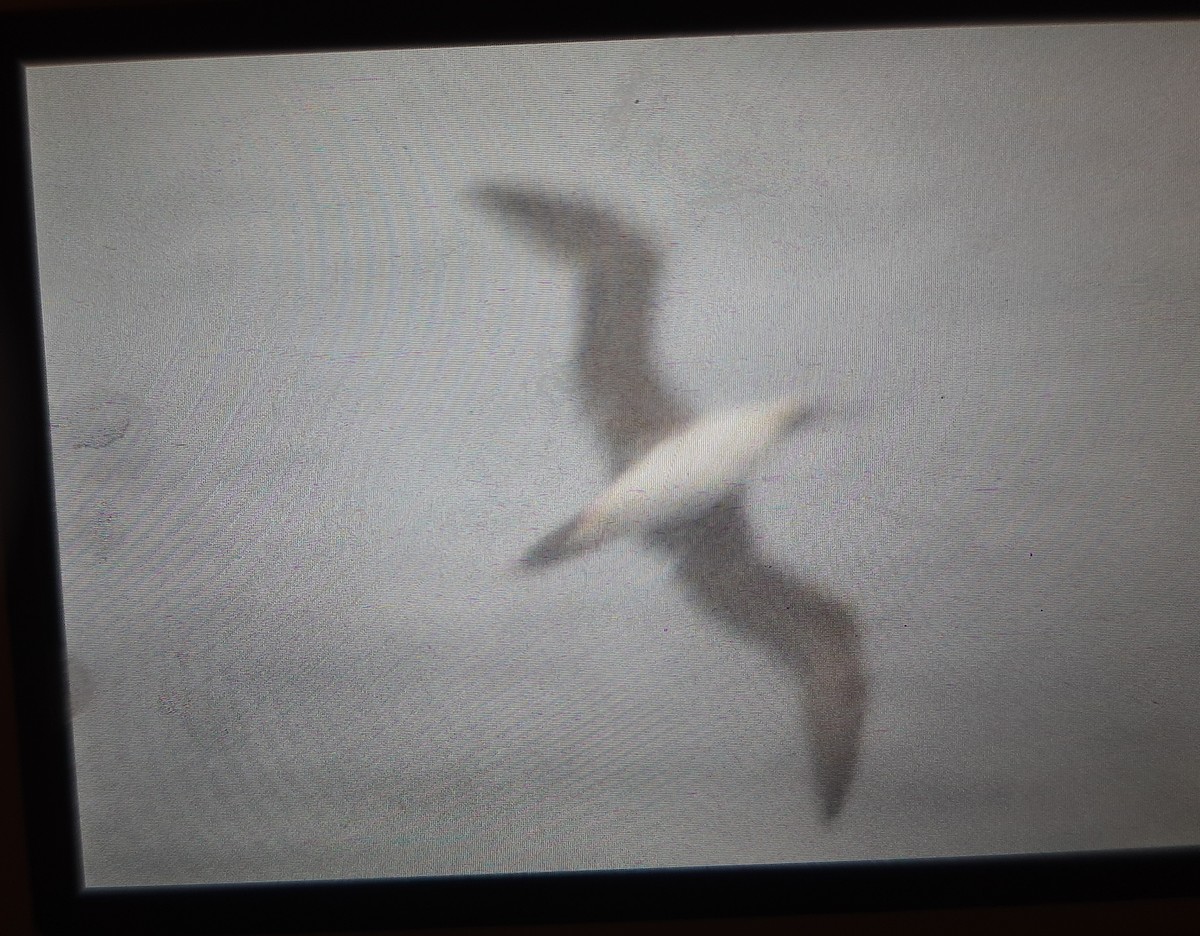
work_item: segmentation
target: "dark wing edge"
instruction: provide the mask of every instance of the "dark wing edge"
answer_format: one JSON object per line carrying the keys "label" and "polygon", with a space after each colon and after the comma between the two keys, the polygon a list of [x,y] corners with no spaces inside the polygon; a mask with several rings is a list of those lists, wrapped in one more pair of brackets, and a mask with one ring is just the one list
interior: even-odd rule
{"label": "dark wing edge", "polygon": [[690,420],[693,414],[684,402],[668,390],[655,367],[654,328],[661,265],[660,252],[650,237],[631,221],[581,196],[551,193],[522,183],[491,182],[474,187],[470,192],[472,202],[529,236],[535,243],[575,267],[581,277],[582,309],[576,352],[579,386],[584,404],[609,453],[610,471],[615,476],[655,444]]}
{"label": "dark wing edge", "polygon": [[679,522],[654,534],[652,542],[669,550],[677,559],[675,572],[693,600],[712,616],[791,671],[802,686],[801,705],[812,758],[812,769],[827,822],[839,815],[855,775],[868,699],[868,682],[857,620],[852,607],[817,585],[794,576],[767,558],[757,546],[746,512],[743,491],[739,491],[697,519]]}

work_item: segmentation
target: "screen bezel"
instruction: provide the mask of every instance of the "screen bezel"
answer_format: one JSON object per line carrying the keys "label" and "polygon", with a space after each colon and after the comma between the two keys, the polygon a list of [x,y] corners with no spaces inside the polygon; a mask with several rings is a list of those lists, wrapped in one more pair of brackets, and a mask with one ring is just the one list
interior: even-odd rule
{"label": "screen bezel", "polygon": [[[902,21],[856,19],[845,12],[799,22],[752,21],[735,15],[662,19],[623,17],[585,23],[505,16],[437,26],[382,28],[376,12],[350,4],[319,8],[213,4],[150,10],[64,12],[13,17],[2,46],[4,73],[0,119],[9,131],[0,174],[0,221],[11,261],[3,282],[6,309],[3,340],[5,461],[5,574],[33,891],[39,924],[48,931],[292,932],[450,925],[609,921],[884,910],[1094,900],[1179,897],[1197,894],[1200,847],[1087,853],[704,868],[112,889],[84,888],[66,700],[65,649],[49,451],[49,420],[39,312],[23,73],[28,65],[56,61],[302,52],[820,29],[931,25],[944,19],[909,15]],[[1012,18],[995,16],[956,23],[978,25]]]}

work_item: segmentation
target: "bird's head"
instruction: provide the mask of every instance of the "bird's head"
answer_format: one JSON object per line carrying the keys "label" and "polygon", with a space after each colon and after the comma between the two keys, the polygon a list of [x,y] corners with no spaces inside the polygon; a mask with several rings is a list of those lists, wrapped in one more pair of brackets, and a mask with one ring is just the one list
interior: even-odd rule
{"label": "bird's head", "polygon": [[794,397],[785,397],[770,405],[767,417],[775,424],[777,437],[784,438],[793,434],[817,416],[817,407],[810,401]]}

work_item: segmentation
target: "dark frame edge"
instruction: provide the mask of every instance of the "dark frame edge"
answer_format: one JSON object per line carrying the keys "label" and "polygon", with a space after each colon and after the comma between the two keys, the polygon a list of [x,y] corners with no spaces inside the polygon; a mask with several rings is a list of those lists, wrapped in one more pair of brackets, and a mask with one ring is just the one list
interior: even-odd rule
{"label": "dark frame edge", "polygon": [[[1105,900],[1163,899],[1185,896],[1200,850],[1192,847],[1122,852],[837,862],[808,865],[754,866],[695,869],[608,871],[371,881],[138,889],[93,891],[82,896],[80,917],[94,933],[208,932],[263,933],[305,929],[337,931],[489,925],[553,924],[781,916],[794,914],[869,913],[1081,902],[1103,896]],[[1128,894],[1131,880],[1140,886]]]}
{"label": "dark frame edge", "polygon": [[469,20],[452,14],[416,20],[397,11],[390,15],[370,0],[344,0],[336,4],[314,0],[176,0],[166,4],[115,0],[100,6],[9,14],[5,25],[19,56],[31,64],[72,61],[354,51],[428,47],[622,40],[644,38],[762,34],[799,30],[809,32],[1067,23],[1144,22],[1194,18],[1195,10],[1178,10],[1170,4],[1147,4],[1130,13],[1098,11],[1082,17],[1077,7],[1064,4],[992,4],[965,12],[938,4],[912,5],[889,15],[870,3],[843,5],[787,15],[740,8],[711,11],[691,10],[684,16],[647,8],[610,13],[518,11],[502,8],[473,11]]}
{"label": "dark frame edge", "polygon": [[0,151],[0,243],[5,248],[0,363],[0,415],[4,440],[2,524],[6,611],[11,655],[22,798],[26,817],[26,847],[35,920],[41,930],[64,930],[82,885],[72,749],[68,722],[65,636],[63,632],[43,346],[38,314],[37,271],[24,74],[18,30],[12,30],[0,45],[2,75],[0,91],[0,127],[21,129]]}

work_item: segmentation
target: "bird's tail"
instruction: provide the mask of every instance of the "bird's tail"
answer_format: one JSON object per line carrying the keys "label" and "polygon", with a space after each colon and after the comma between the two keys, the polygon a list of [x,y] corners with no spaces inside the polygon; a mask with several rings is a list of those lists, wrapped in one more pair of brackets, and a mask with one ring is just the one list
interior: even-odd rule
{"label": "bird's tail", "polygon": [[599,545],[605,539],[594,518],[585,510],[539,540],[524,553],[520,560],[520,567],[531,571],[546,567],[587,552]]}

